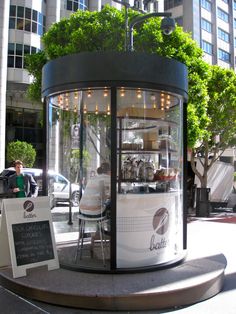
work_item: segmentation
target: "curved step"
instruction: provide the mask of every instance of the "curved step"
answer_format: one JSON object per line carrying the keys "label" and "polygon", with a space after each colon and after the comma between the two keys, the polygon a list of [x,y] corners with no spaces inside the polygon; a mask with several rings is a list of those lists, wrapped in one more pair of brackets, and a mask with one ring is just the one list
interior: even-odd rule
{"label": "curved step", "polygon": [[62,269],[48,271],[43,267],[29,270],[27,276],[15,279],[12,276],[11,268],[0,268],[0,282],[2,286],[24,297],[57,305],[87,309],[106,310],[155,310],[187,305],[202,301],[215,295],[221,291],[224,279],[224,271],[227,263],[224,254],[217,255],[186,261],[175,267],[167,269],[133,274],[99,274],[78,272]]}

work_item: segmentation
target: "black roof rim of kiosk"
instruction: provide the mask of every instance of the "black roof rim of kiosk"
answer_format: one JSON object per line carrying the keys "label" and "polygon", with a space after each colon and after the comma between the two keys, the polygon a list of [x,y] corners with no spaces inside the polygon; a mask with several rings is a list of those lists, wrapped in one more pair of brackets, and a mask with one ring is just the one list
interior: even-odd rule
{"label": "black roof rim of kiosk", "polygon": [[65,56],[50,61],[43,67],[42,78],[42,97],[49,96],[54,94],[76,89],[85,88],[108,87],[121,87],[157,89],[178,94],[184,97],[184,101],[187,102],[188,94],[188,74],[187,67],[182,63],[177,60],[152,54],[131,52],[84,52]]}

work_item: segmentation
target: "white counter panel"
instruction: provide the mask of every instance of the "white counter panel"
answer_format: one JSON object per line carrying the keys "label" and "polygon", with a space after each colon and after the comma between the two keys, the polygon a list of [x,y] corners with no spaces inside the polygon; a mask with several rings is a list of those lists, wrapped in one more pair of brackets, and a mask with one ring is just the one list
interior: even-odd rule
{"label": "white counter panel", "polygon": [[130,194],[119,194],[117,198],[117,268],[136,267],[142,267],[161,264],[172,260],[178,257],[183,251],[183,229],[182,202],[180,194],[176,192],[169,193]]}

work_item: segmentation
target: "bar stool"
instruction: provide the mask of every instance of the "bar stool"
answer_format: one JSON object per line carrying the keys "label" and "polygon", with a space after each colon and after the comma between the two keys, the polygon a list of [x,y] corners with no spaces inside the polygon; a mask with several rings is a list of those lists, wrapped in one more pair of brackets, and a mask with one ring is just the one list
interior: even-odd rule
{"label": "bar stool", "polygon": [[[107,221],[108,220],[105,212],[105,208],[104,199],[105,199],[104,194],[105,189],[104,185],[104,181],[100,181],[99,183],[100,193],[100,213],[96,215],[92,215],[86,214],[80,212],[77,217],[78,217],[79,228],[79,232],[76,251],[75,258],[75,263],[77,263],[78,259],[78,255],[81,260],[82,258],[83,251],[84,245],[84,241],[86,224],[89,223],[94,222],[96,226],[96,232],[98,231],[99,232],[101,251],[102,259],[104,267],[105,265],[105,261],[104,242],[106,245],[106,240],[105,235],[104,226]],[[95,239],[92,235],[91,239],[91,243],[90,248],[91,257],[93,257],[93,251]]]}
{"label": "bar stool", "polygon": [[[75,262],[77,263],[78,259],[78,255],[82,260],[82,256],[84,245],[84,239],[86,223],[91,222],[95,222],[96,224],[96,228],[99,232],[100,241],[103,264],[105,267],[105,259],[104,242],[106,246],[106,242],[104,230],[104,225],[107,220],[107,219],[106,215],[102,216],[92,217],[90,217],[81,213],[79,215],[78,213],[79,227],[79,232],[76,251]],[[91,257],[93,257],[93,253],[94,243],[95,240],[92,236],[91,241],[91,248],[90,246]]]}

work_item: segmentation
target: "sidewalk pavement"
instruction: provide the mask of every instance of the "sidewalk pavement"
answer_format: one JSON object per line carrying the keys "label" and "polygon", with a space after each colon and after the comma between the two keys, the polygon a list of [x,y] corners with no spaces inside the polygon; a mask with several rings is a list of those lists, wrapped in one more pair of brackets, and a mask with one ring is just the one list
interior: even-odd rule
{"label": "sidewalk pavement", "polygon": [[[1,308],[0,312],[3,314],[30,314],[34,313],[67,314],[75,314],[73,313],[84,314],[115,313],[160,314],[170,313],[181,314],[236,314],[236,246],[235,242],[236,234],[236,215],[221,213],[208,218],[189,218],[188,227],[188,259],[193,259],[220,254],[224,254],[227,260],[227,266],[225,272],[225,281],[223,289],[219,294],[205,301],[182,308],[175,308],[158,311],[119,311],[114,312],[104,311],[84,310],[61,307],[30,300],[26,300],[0,287],[0,300]],[[67,229],[66,235],[61,228],[56,235],[56,237],[63,237],[72,235],[76,232],[69,234]]]}

